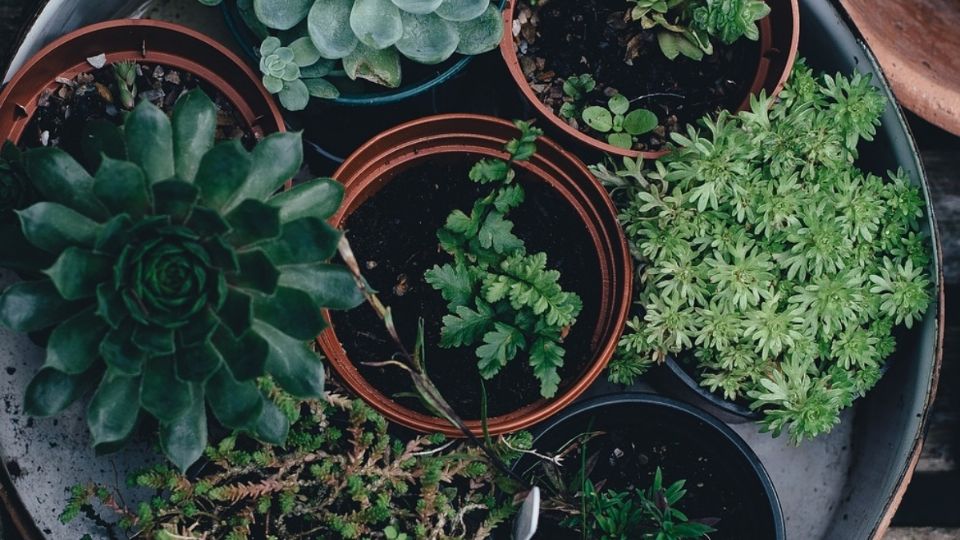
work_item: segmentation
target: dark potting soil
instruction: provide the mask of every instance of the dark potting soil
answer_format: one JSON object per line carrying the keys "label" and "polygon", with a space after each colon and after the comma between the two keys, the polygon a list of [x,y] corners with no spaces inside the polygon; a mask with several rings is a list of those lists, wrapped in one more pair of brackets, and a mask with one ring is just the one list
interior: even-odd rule
{"label": "dark potting soil", "polygon": [[[607,490],[630,492],[635,489],[646,490],[651,486],[658,466],[662,471],[664,487],[684,479],[687,493],[675,507],[692,520],[708,520],[717,531],[709,536],[712,540],[741,540],[749,538],[769,538],[772,527],[769,507],[760,485],[744,465],[721,453],[719,441],[703,436],[703,426],[683,421],[676,423],[677,418],[627,418],[627,413],[640,414],[636,411],[604,410],[605,419],[597,418],[593,427],[578,423],[583,432],[554,433],[550,440],[557,447],[536,446],[539,451],[555,450],[591,429],[600,433],[587,441],[586,452],[587,462],[588,477],[601,493]],[[580,540],[582,533],[558,525],[567,514],[552,511],[542,513],[536,540]],[[568,484],[581,469],[581,454],[579,448],[564,457],[561,473]],[[542,491],[544,502],[551,498],[548,491]],[[541,479],[538,483],[543,490],[545,482]]]}
{"label": "dark potting soil", "polygon": [[[121,105],[119,89],[112,64],[82,73],[71,79],[58,79],[55,87],[45,90],[38,99],[38,107],[19,142],[22,147],[52,146],[61,148],[77,158],[81,156],[81,139],[85,124],[90,120],[105,119],[121,126],[128,111]],[[218,109],[216,140],[241,139],[246,148],[252,148],[263,134],[248,126],[230,101],[214,87],[190,73],[154,64],[137,64],[138,70],[135,85],[137,89],[136,102],[146,99],[168,114],[172,114],[176,101],[183,93],[199,87],[213,100]]]}
{"label": "dark potting soil", "polygon": [[[428,269],[451,261],[451,257],[439,249],[436,233],[453,209],[471,210],[474,201],[490,189],[468,181],[467,174],[477,157],[463,153],[454,159],[437,158],[403,171],[353,213],[344,226],[365,276],[391,310],[401,338],[411,349],[415,340],[418,318],[424,318],[426,363],[429,376],[457,412],[467,419],[480,419],[482,388],[474,346],[451,349],[438,347],[444,315],[448,314],[446,302],[422,277]],[[520,170],[518,176],[526,192],[526,202],[508,216],[515,224],[513,232],[525,241],[529,253],[544,251],[548,256],[548,266],[561,271],[561,286],[580,295],[584,308],[565,341],[565,362],[560,371],[562,381],[558,395],[584,370],[593,357],[594,347],[591,342],[599,312],[600,280],[599,265],[592,242],[575,210],[557,193],[542,182],[528,178]],[[350,311],[331,313],[333,326],[348,355],[367,381],[386,395],[415,410],[427,412],[417,398],[405,396],[413,391],[410,378],[397,367],[366,367],[363,362],[380,362],[397,356],[397,350],[374,311],[365,306]],[[484,381],[490,417],[508,413],[540,400],[539,385],[523,351],[492,380]]]}
{"label": "dark potting soil", "polygon": [[[714,42],[714,54],[695,61],[681,56],[671,61],[663,55],[657,42],[655,30],[643,30],[638,22],[624,23],[624,14],[630,5],[624,0],[546,0],[533,9],[526,0],[518,3],[516,22],[520,22],[520,35],[515,37],[520,65],[531,87],[543,103],[557,114],[564,101],[563,82],[570,77],[590,73],[597,82],[597,88],[588,97],[586,105],[605,105],[611,95],[618,93],[630,98],[633,108],[645,108],[655,113],[661,125],[650,133],[639,136],[636,150],[659,150],[669,139],[669,133],[683,129],[703,116],[724,109],[736,110],[748,94],[756,71],[760,48],[757,42],[744,38],[729,46]],[[567,120],[572,126],[604,142],[605,135],[593,130],[579,118]],[[626,61],[630,41],[640,42],[630,66]]]}

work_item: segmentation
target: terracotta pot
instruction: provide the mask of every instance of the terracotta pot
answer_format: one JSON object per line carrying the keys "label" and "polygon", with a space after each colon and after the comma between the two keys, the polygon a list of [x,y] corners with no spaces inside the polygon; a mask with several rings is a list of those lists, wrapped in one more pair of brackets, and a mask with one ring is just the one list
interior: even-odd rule
{"label": "terracotta pot", "polygon": [[57,78],[70,78],[94,68],[85,59],[104,53],[109,63],[129,60],[159,64],[189,72],[213,86],[231,102],[238,113],[251,128],[267,133],[285,130],[280,111],[271,97],[261,85],[259,76],[231,51],[203,34],[179,25],[153,20],[138,19],[109,21],[84,27],[55,40],[30,59],[10,81],[0,96],[0,140],[18,140],[37,108],[37,99],[45,89],[54,87]]}
{"label": "terracotta pot", "polygon": [[[524,429],[555,414],[583,393],[603,370],[613,353],[627,318],[631,300],[632,268],[627,243],[617,222],[615,209],[606,192],[595,181],[583,163],[547,138],[538,142],[538,152],[530,161],[517,164],[534,178],[547,183],[561,194],[581,218],[594,244],[602,281],[599,321],[580,320],[578,324],[595,324],[592,340],[593,357],[575,382],[554,399],[539,401],[507,415],[490,418],[488,424],[492,435]],[[423,118],[392,129],[374,138],[348,158],[334,176],[345,185],[345,199],[340,211],[331,219],[334,225],[340,227],[354,211],[399,173],[428,159],[442,155],[470,154],[469,160],[478,157],[507,158],[501,146],[519,133],[512,124],[495,118],[475,115],[455,114]],[[337,337],[335,328],[331,326],[317,340],[344,383],[390,420],[422,432],[441,432],[451,436],[462,436],[460,432],[444,420],[413,411],[391,400],[362,377]],[[467,421],[468,427],[478,435],[481,431],[480,421]]]}
{"label": "terracotta pot", "polygon": [[[743,97],[739,110],[749,109],[750,96],[765,89],[768,95],[778,95],[788,79],[797,56],[800,32],[799,0],[766,0],[771,7],[771,14],[760,22],[760,60],[748,94]],[[518,0],[509,0],[503,14],[506,31],[500,45],[500,51],[516,84],[527,99],[541,115],[557,128],[592,149],[614,155],[655,159],[667,154],[668,150],[642,152],[620,148],[590,136],[571,126],[540,101],[531,88],[521,68],[517,55],[517,50],[512,30],[515,10]]]}

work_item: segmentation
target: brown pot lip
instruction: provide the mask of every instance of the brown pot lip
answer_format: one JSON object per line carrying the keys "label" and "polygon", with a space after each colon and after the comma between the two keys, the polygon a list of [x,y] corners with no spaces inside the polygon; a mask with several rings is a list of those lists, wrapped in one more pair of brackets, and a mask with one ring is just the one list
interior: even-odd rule
{"label": "brown pot lip", "polygon": [[[18,140],[36,109],[38,96],[55,82],[56,77],[67,77],[92,69],[86,61],[87,57],[82,50],[72,50],[71,46],[95,34],[100,44],[98,50],[106,54],[108,63],[125,60],[134,60],[155,63],[188,71],[214,87],[230,101],[249,126],[260,126],[266,133],[286,131],[281,111],[270,94],[263,88],[257,75],[247,64],[228,48],[202,33],[178,24],[150,19],[118,19],[85,26],[58,38],[44,47],[27,61],[10,80],[0,95],[0,141],[8,139]],[[129,46],[117,44],[130,39],[126,34],[137,29],[160,35],[148,43],[144,37],[140,50],[132,50]],[[177,52],[177,45],[186,41],[207,49],[198,49],[194,55]],[[51,74],[50,66],[55,66],[56,73]],[[17,103],[13,101],[13,95],[18,95]]]}
{"label": "brown pot lip", "polygon": [[[514,42],[512,29],[515,9],[518,0],[507,0],[507,5],[503,12],[503,22],[505,31],[499,47],[501,54],[516,85],[530,104],[536,109],[538,113],[554,126],[576,140],[581,144],[594,150],[623,157],[650,159],[655,160],[667,155],[671,150],[646,151],[626,150],[592,137],[572,127],[557,116],[535,95],[521,69]],[[772,98],[779,95],[788,80],[798,54],[800,26],[799,0],[771,0],[778,3],[789,2],[789,12],[792,18],[791,23],[790,46],[782,74],[770,94]],[[771,24],[769,16],[761,22],[761,60],[751,88],[738,110],[745,110],[749,108],[751,95],[755,94],[765,87],[766,73],[771,63],[767,57],[768,53],[774,50]]]}
{"label": "brown pot lip", "polygon": [[[543,164],[563,168],[571,175],[565,180],[543,180],[555,186],[562,182],[572,183],[565,198],[582,197],[580,204],[605,223],[588,223],[595,241],[603,246],[596,255],[603,265],[609,265],[601,295],[608,298],[610,307],[597,318],[597,334],[602,334],[595,350],[593,361],[563,393],[549,401],[541,400],[508,414],[487,419],[489,432],[494,435],[525,429],[555,414],[578,398],[599,376],[614,353],[620,334],[627,320],[632,299],[633,268],[626,239],[616,220],[615,207],[606,192],[593,178],[586,165],[546,137],[537,141],[546,152],[566,162],[561,164],[546,159]],[[504,154],[498,149],[507,139],[496,134],[496,130],[515,129],[511,123],[493,117],[470,114],[446,114],[417,119],[384,132],[372,139],[352,154],[333,176],[345,184],[345,202],[330,222],[337,226],[350,214],[350,203],[372,189],[378,189],[375,180],[399,167],[429,156],[467,151],[500,157]],[[388,419],[417,431],[459,437],[464,435],[444,420],[419,413],[398,404],[366,382],[346,355],[331,325],[316,339],[334,369],[349,388]],[[417,131],[409,143],[398,148],[392,145],[392,138]],[[444,128],[450,123],[466,125],[477,130],[473,134]],[[479,421],[471,420],[466,423],[474,434],[480,435],[483,429]],[[474,137],[472,145],[456,140],[443,142],[464,137]],[[479,132],[482,127],[494,130],[494,134]],[[424,134],[423,129],[437,129],[434,133]],[[494,142],[498,151],[490,147]]]}

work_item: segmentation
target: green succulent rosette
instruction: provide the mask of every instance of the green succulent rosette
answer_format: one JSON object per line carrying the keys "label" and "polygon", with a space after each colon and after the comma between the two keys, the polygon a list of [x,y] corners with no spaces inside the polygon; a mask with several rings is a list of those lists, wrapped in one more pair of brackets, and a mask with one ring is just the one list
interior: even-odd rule
{"label": "green succulent rosette", "polygon": [[17,212],[23,237],[55,262],[35,269],[42,279],[17,283],[0,295],[0,323],[19,332],[48,332],[45,363],[26,390],[25,411],[36,416],[55,415],[92,389],[86,419],[98,453],[121,448],[137,426],[141,409],[158,421],[161,448],[182,471],[198,459],[207,443],[207,406],[219,424],[277,445],[284,441],[289,427],[285,416],[261,392],[256,379],[268,374],[284,391],[303,399],[322,395],[325,369],[307,343],[325,327],[321,309],[350,309],[364,300],[347,268],[330,263],[342,234],[325,222],[342,202],[342,187],[331,179],[318,179],[278,193],[286,181],[299,171],[303,157],[300,134],[271,134],[249,152],[236,140],[215,144],[217,108],[199,89],[180,97],[171,119],[147,101],[141,102],[113,134],[97,129],[105,148],[94,175],[59,148],[38,148],[24,153],[25,170],[41,201]]}

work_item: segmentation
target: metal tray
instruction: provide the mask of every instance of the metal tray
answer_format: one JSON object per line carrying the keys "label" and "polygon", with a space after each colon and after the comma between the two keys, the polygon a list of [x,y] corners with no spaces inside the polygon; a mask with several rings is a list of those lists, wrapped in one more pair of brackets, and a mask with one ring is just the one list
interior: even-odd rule
{"label": "metal tray", "polygon": [[[907,340],[902,340],[889,372],[871,393],[843,416],[843,422],[829,435],[793,448],[784,438],[774,440],[749,423],[732,426],[760,456],[780,495],[790,540],[825,538],[846,540],[882,537],[903,495],[919,455],[930,404],[935,393],[942,347],[943,303],[941,282],[934,293],[938,300]],[[86,532],[99,539],[103,533],[82,520],[66,526],[57,520],[70,486],[92,480],[122,486],[125,473],[158,460],[146,442],[110,456],[96,458],[90,446],[81,406],[75,406],[58,418],[29,419],[21,414],[22,391],[42,361],[42,353],[26,337],[0,330],[0,366],[7,374],[0,382],[0,453],[4,466],[0,474],[0,494],[21,530],[30,538],[74,539]],[[801,53],[814,68],[831,71],[871,73],[891,101],[876,140],[863,149],[861,165],[878,173],[901,166],[922,188],[929,203],[929,190],[913,139],[875,60],[855,30],[829,0],[801,0]],[[170,20],[198,28],[234,47],[217,10],[204,9],[196,0],[100,0],[96,2],[47,1],[22,39],[4,80],[35,51],[64,32],[111,17],[146,16]],[[442,100],[443,94],[470,88],[470,77],[505,77],[494,54],[484,62],[475,62],[464,76],[467,82],[451,82],[448,88],[402,109],[378,112],[382,122],[401,121],[404,114],[417,116],[452,106],[443,112],[492,112],[504,117],[529,116],[509,87],[495,99],[511,103],[477,111],[475,99]],[[932,271],[940,275],[939,239],[929,204],[927,227],[937,251]],[[368,126],[362,112],[340,110],[353,126]],[[587,395],[596,395],[620,390],[600,382]],[[325,173],[321,149],[311,161]],[[14,277],[0,272],[0,286],[9,284]],[[359,133],[361,139],[380,131],[371,121],[369,133]],[[138,493],[125,491],[124,497],[136,500]],[[561,144],[574,143],[557,136]]]}

